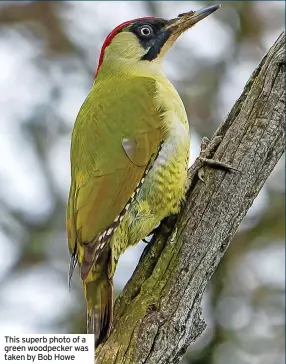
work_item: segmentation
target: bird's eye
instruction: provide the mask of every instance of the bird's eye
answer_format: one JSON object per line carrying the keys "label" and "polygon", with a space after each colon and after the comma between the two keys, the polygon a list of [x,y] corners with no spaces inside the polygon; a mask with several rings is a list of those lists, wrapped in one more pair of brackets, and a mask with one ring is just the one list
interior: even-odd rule
{"label": "bird's eye", "polygon": [[141,27],[140,30],[140,34],[143,36],[147,37],[153,34],[153,30],[151,26],[147,25],[145,25]]}

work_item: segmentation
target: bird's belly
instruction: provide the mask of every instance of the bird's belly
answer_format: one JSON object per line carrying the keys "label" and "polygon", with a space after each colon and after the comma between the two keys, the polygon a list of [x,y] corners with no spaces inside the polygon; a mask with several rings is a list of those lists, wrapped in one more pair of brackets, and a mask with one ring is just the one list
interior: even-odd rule
{"label": "bird's belly", "polygon": [[129,246],[136,244],[142,239],[149,235],[152,230],[159,224],[162,219],[169,215],[179,212],[181,201],[184,199],[187,179],[187,172],[189,152],[189,145],[187,142],[185,147],[178,150],[170,150],[170,146],[163,146],[159,154],[148,173],[137,195],[130,205],[129,209],[126,213],[122,222],[118,227],[113,236],[113,244],[121,253]]}

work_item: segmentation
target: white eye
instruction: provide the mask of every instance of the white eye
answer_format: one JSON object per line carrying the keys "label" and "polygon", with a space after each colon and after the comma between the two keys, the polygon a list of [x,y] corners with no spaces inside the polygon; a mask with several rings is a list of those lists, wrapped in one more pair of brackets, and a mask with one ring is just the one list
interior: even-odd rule
{"label": "white eye", "polygon": [[153,34],[153,30],[152,27],[149,26],[149,25],[145,25],[141,27],[140,30],[141,35],[144,36],[148,37],[149,36],[152,34]]}

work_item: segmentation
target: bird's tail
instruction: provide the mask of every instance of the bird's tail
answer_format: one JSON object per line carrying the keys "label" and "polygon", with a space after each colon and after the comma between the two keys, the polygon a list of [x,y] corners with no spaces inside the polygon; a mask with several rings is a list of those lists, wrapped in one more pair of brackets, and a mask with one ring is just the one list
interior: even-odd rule
{"label": "bird's tail", "polygon": [[94,280],[90,281],[84,282],[85,293],[87,304],[87,334],[94,334],[95,346],[96,347],[109,335],[112,323],[113,315],[113,285],[112,278],[109,278],[107,273],[103,273]]}

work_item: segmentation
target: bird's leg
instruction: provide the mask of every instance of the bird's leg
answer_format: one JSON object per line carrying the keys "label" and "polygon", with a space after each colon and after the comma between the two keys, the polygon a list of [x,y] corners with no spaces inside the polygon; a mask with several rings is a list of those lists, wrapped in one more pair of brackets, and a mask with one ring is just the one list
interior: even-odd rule
{"label": "bird's leg", "polygon": [[[154,228],[146,238],[142,239],[143,242],[146,243],[146,246],[143,251],[140,257],[139,262],[140,263],[143,259],[148,251],[149,251],[153,244],[155,240],[154,238],[154,234],[155,234],[159,231],[162,224],[162,222],[160,222],[158,226]],[[149,237],[152,236],[152,238],[148,241],[145,239]]]}
{"label": "bird's leg", "polygon": [[151,242],[146,240],[146,239],[151,236],[157,233],[159,230],[161,226],[161,221],[160,224],[149,233],[148,236],[147,236],[143,239],[141,240],[145,243],[148,244]]}
{"label": "bird's leg", "polygon": [[146,255],[149,250],[150,250],[153,245],[155,241],[153,233],[153,231],[158,229],[158,227],[154,229],[147,237],[151,236],[152,235],[153,235],[151,240],[149,241],[146,240],[146,238],[141,240],[145,243],[146,243],[146,245],[141,255],[138,263],[140,263]]}
{"label": "bird's leg", "polygon": [[223,169],[229,171],[231,170],[240,171],[236,168],[235,168],[228,164],[215,160],[211,158],[212,155],[215,151],[222,140],[222,136],[216,136],[210,141],[207,137],[203,137],[201,143],[200,149],[201,149],[199,157],[196,159],[194,164],[190,167],[188,172],[189,182],[189,187],[195,176],[197,176],[204,183],[204,169],[205,165],[208,165],[217,168]]}
{"label": "bird's leg", "polygon": [[146,238],[145,238],[141,240],[145,243],[148,244],[151,242],[145,239],[151,236],[158,233],[159,231],[161,235],[168,236],[173,227],[177,217],[177,215],[170,215],[161,221],[158,226],[155,227]]}
{"label": "bird's leg", "polygon": [[170,215],[162,220],[158,226],[152,230],[152,232],[146,237],[153,235],[151,240],[148,242],[146,238],[141,240],[147,244],[143,251],[141,256],[139,260],[139,264],[145,256],[146,254],[151,248],[156,240],[154,237],[158,232],[166,238],[169,236],[174,226],[177,219],[177,215]]}

